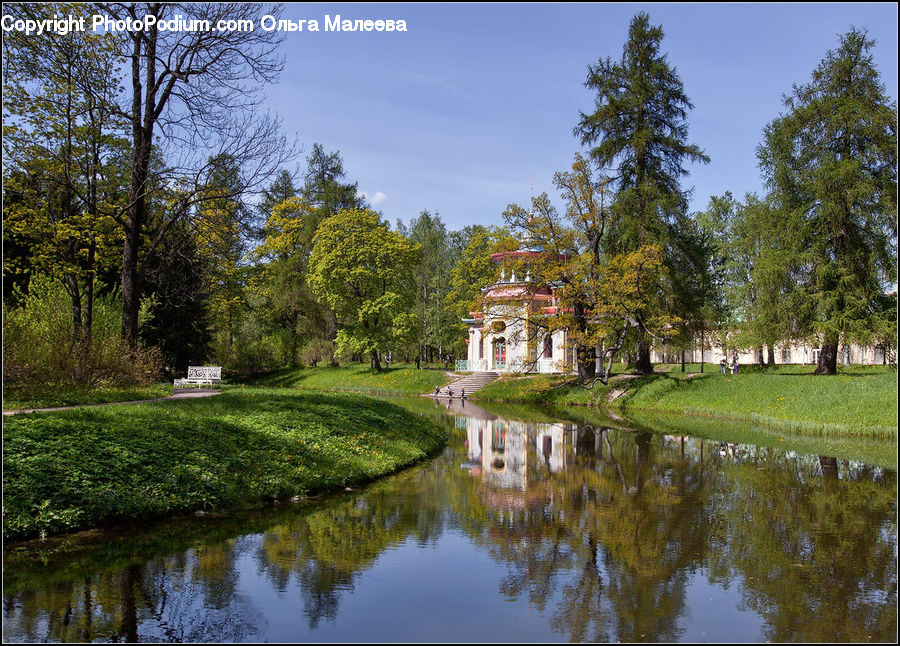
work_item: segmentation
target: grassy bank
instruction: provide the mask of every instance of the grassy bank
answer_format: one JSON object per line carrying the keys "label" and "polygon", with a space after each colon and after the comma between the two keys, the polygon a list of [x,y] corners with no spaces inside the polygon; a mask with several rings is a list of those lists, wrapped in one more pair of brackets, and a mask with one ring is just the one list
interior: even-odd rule
{"label": "grassy bank", "polygon": [[[811,366],[785,366],[773,371],[745,370],[737,375],[722,375],[717,372],[695,373],[672,370],[636,379],[613,378],[607,387],[598,383],[590,390],[577,385],[565,385],[560,377],[540,376],[497,380],[472,396],[483,401],[554,404],[559,406],[590,405],[624,413],[636,411],[652,411],[744,420],[770,425],[800,433],[897,439],[897,372],[878,366],[855,366],[834,376],[813,376]],[[610,403],[609,397],[615,389],[625,392]]]}
{"label": "grassy bank", "polygon": [[251,377],[243,380],[244,384],[296,388],[303,389],[354,392],[376,395],[416,395],[433,391],[436,387],[446,385],[450,380],[443,369],[429,369],[417,370],[414,364],[394,364],[378,373],[365,364],[349,364],[336,367],[289,368]]}
{"label": "grassy bank", "polygon": [[124,406],[115,405],[7,418],[3,435],[4,537],[18,539],[91,527],[107,522],[143,518],[202,509],[215,509],[320,492],[369,480],[415,462],[444,446],[444,433],[432,422],[390,403],[349,394],[303,393],[278,388],[232,389],[215,398]]}
{"label": "grassy bank", "polygon": [[103,387],[91,389],[58,389],[49,387],[38,393],[23,392],[12,388],[4,388],[3,410],[13,410],[31,408],[42,408],[142,400],[164,397],[172,394],[173,390],[172,382],[162,382],[144,387]]}

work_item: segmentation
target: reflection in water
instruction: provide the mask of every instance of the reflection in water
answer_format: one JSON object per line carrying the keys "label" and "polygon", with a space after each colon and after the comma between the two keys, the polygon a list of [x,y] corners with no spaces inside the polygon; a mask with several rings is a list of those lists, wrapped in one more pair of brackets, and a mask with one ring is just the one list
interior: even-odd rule
{"label": "reflection in water", "polygon": [[[443,456],[356,493],[310,504],[208,518],[173,519],[150,530],[28,544],[4,554],[4,641],[120,641],[403,640],[411,635],[438,640],[568,639],[578,641],[892,641],[897,629],[896,472],[831,457],[800,454],[753,446],[563,422],[504,419],[469,404],[439,408],[453,434]],[[435,574],[427,576],[412,563],[425,563]],[[411,618],[425,613],[424,627]]]}

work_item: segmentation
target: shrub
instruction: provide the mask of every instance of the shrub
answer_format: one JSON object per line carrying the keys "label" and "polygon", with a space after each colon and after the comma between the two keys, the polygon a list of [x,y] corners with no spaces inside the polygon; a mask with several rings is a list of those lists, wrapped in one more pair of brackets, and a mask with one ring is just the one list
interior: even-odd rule
{"label": "shrub", "polygon": [[127,386],[146,385],[159,379],[162,365],[161,353],[155,348],[131,348],[120,337],[120,305],[115,293],[99,295],[94,300],[91,334],[75,338],[70,298],[61,284],[45,276],[36,276],[30,281],[28,294],[23,298],[23,306],[14,308],[3,307],[3,374],[5,387],[19,396],[26,396],[50,386],[69,388],[87,388],[101,386]]}
{"label": "shrub", "polygon": [[332,342],[324,339],[314,338],[301,350],[301,359],[303,363],[314,367],[320,362],[327,362],[333,366],[335,362],[335,348]]}

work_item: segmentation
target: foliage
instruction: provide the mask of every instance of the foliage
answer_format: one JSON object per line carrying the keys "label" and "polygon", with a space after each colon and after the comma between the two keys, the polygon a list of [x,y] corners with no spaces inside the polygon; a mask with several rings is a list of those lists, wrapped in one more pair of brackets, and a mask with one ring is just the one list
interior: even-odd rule
{"label": "foliage", "polygon": [[[530,298],[547,285],[554,286],[552,307],[536,310],[526,322],[527,342],[533,346],[548,335],[564,330],[577,359],[580,381],[587,383],[595,377],[595,347],[610,364],[623,347],[627,331],[636,327],[641,333],[663,341],[672,335],[680,319],[655,307],[667,274],[660,245],[648,244],[629,252],[608,254],[603,252],[612,218],[609,205],[605,203],[607,179],[594,180],[588,162],[580,155],[576,155],[571,171],[555,174],[554,183],[563,193],[566,204],[566,223],[558,214],[545,193],[533,198],[530,212],[517,205],[510,205],[503,214],[509,225],[524,231],[526,249],[508,262],[519,275],[530,276]],[[603,374],[599,377],[605,382],[608,376]]]}
{"label": "foliage", "polygon": [[324,339],[314,338],[305,345],[301,352],[301,358],[304,363],[314,367],[320,362],[335,363],[335,349],[333,343]]}
{"label": "foliage", "polygon": [[118,331],[117,313],[118,301],[113,293],[97,297],[94,306],[93,338],[91,342],[74,337],[71,323],[69,297],[61,284],[44,276],[34,276],[30,282],[28,293],[20,307],[3,307],[4,396],[13,399],[30,399],[53,390],[105,386],[137,386],[148,385],[158,380],[161,372],[161,356],[156,348],[130,348],[121,341]]}
{"label": "foliage", "polygon": [[818,372],[835,373],[838,342],[868,341],[880,315],[871,305],[890,283],[896,283],[897,242],[897,106],[889,100],[870,52],[874,44],[863,30],[853,29],[841,36],[839,49],[827,53],[807,84],[798,86],[784,100],[787,112],[767,125],[758,153],[765,178],[775,197],[779,216],[767,233],[771,239],[793,239],[798,250],[795,261],[800,267],[799,299],[810,314],[803,328],[822,340]]}
{"label": "foliage", "polygon": [[[102,386],[87,388],[75,388],[40,389],[36,394],[37,398],[25,399],[13,399],[5,396],[3,403],[4,410],[15,410],[111,403],[154,399],[168,396],[172,394],[173,384],[167,381],[145,386],[118,387],[114,386]],[[10,395],[17,393],[17,389],[13,388],[8,389]]]}
{"label": "foliage", "polygon": [[[4,254],[4,277],[24,286],[32,272],[47,274],[61,281],[69,294],[74,335],[89,340],[92,334],[94,279],[108,280],[118,269],[122,236],[111,214],[122,205],[122,188],[126,180],[126,143],[119,135],[120,121],[110,106],[121,89],[109,72],[120,62],[114,39],[109,34],[73,33],[64,38],[49,39],[13,32],[4,37],[3,120],[4,245],[15,250],[11,255]],[[76,10],[74,5],[61,3],[37,5],[10,5],[9,10],[22,18],[41,19],[57,13],[63,16]]]}
{"label": "foliage", "polygon": [[417,332],[420,360],[424,360],[423,354],[427,351],[430,356],[436,349],[442,356],[462,338],[453,313],[446,307],[445,302],[450,289],[450,277],[456,258],[445,226],[437,212],[432,215],[428,210],[423,210],[418,217],[412,219],[406,236],[421,249],[418,266],[413,270],[414,281],[411,286],[414,290],[415,298],[414,311],[418,319]]}
{"label": "foliage", "polygon": [[380,369],[379,350],[385,348],[394,339],[408,335],[414,318],[401,316],[409,305],[409,295],[403,291],[403,273],[418,261],[420,250],[402,236],[387,229],[375,212],[354,209],[340,211],[323,222],[317,230],[311,255],[309,281],[314,293],[334,310],[340,326],[336,340],[338,353],[349,352],[370,355],[375,369]]}
{"label": "foliage", "polygon": [[[590,156],[601,170],[616,169],[612,176],[617,190],[604,246],[608,253],[632,253],[646,244],[660,245],[669,279],[665,289],[654,294],[654,309],[672,316],[689,318],[692,292],[690,277],[700,265],[687,250],[688,243],[682,237],[685,226],[688,193],[680,189],[680,179],[689,172],[683,167],[685,161],[707,163],[709,159],[700,148],[687,142],[687,111],[693,107],[676,72],[660,49],[664,31],[658,26],[651,26],[647,13],[639,13],[632,19],[621,59],[617,63],[608,58],[590,66],[586,86],[596,91],[595,110],[590,114],[582,113],[575,133],[583,144],[591,145]],[[642,329],[638,336],[638,372],[650,372],[649,335]]]}
{"label": "foliage", "polygon": [[237,390],[207,399],[85,409],[12,417],[6,422],[3,436],[4,538],[18,538],[95,526],[100,523],[201,509],[213,509],[271,498],[283,499],[366,481],[421,459],[444,445],[443,433],[424,418],[409,413],[393,404],[345,394],[298,394],[294,391],[265,389]]}

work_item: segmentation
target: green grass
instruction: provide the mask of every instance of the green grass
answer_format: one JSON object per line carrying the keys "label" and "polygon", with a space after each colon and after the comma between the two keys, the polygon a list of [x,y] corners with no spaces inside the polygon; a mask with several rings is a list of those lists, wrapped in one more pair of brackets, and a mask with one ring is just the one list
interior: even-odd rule
{"label": "green grass", "polygon": [[809,374],[778,374],[756,373],[723,376],[719,374],[697,376],[691,379],[674,378],[669,375],[660,375],[642,383],[614,402],[614,407],[626,412],[630,410],[656,411],[739,418],[813,434],[888,438],[897,436],[897,376],[895,372],[872,372],[829,376],[816,376]]}
{"label": "green grass", "polygon": [[162,382],[150,386],[142,387],[103,387],[92,389],[60,389],[53,392],[49,387],[39,394],[33,393],[25,393],[9,388],[4,388],[3,410],[13,410],[29,408],[41,408],[116,402],[152,399],[171,395],[173,391],[172,383]]}
{"label": "green grass", "polygon": [[415,395],[432,392],[436,387],[446,385],[450,380],[443,369],[429,369],[417,370],[414,364],[394,364],[378,373],[365,364],[349,364],[335,368],[331,367],[299,368],[284,369],[252,377],[244,380],[245,384],[298,388],[303,389],[354,392],[376,395]]}
{"label": "green grass", "polygon": [[[657,367],[658,374],[632,379],[613,378],[607,387],[597,382],[592,389],[567,384],[558,376],[540,376],[499,379],[472,395],[477,400],[564,406],[590,405],[623,413],[650,411],[698,415],[751,421],[807,434],[850,436],[897,439],[897,372],[880,366],[852,366],[833,376],[812,376],[813,366],[780,366],[772,370],[761,370],[754,366],[743,367],[738,375],[722,375],[716,370],[698,374],[680,372],[680,366]],[[608,397],[613,388],[625,389],[626,394],[609,404]]]}
{"label": "green grass", "polygon": [[114,405],[8,417],[3,432],[4,536],[13,540],[92,527],[102,524],[204,509],[219,509],[320,492],[371,480],[428,456],[444,445],[445,433],[429,420],[393,404],[351,394],[310,393],[268,388],[233,388],[216,397],[125,406]]}

